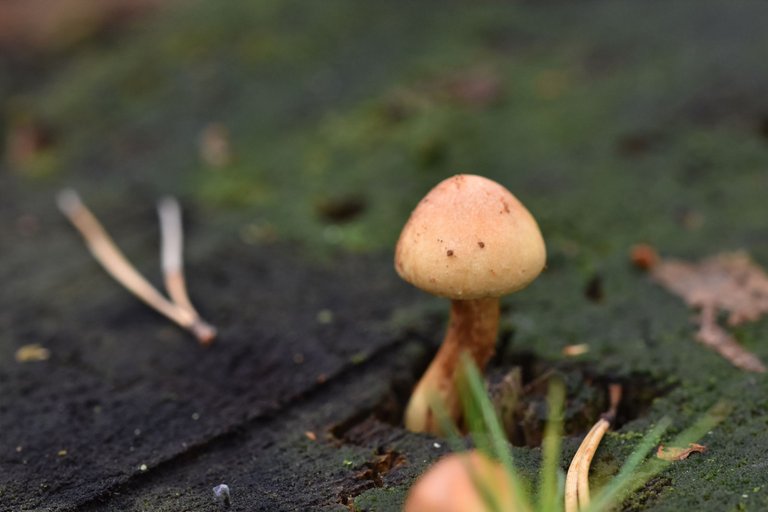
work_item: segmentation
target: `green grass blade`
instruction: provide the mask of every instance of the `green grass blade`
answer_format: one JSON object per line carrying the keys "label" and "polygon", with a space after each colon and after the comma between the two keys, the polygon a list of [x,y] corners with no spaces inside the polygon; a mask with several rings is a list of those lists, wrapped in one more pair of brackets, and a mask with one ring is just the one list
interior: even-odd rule
{"label": "green grass blade", "polygon": [[450,417],[444,404],[436,393],[434,396],[430,397],[429,402],[431,408],[434,412],[441,430],[452,452],[459,452],[467,450],[463,437],[454,420]]}
{"label": "green grass blade", "polygon": [[538,512],[549,512],[559,510],[561,506],[559,487],[559,466],[563,429],[563,414],[565,398],[565,385],[558,379],[552,379],[550,382],[547,402],[548,406],[548,418],[542,446],[542,465],[540,475],[540,482],[538,505]]}
{"label": "green grass blade", "polygon": [[665,417],[642,439],[640,443],[633,451],[617,475],[598,495],[588,508],[589,512],[603,511],[615,504],[633,489],[646,481],[653,476],[644,471],[640,473],[638,469],[649,451],[658,443],[660,438],[670,425],[671,421]]}
{"label": "green grass blade", "polygon": [[[658,443],[659,438],[670,422],[666,417],[643,440],[630,456],[616,477],[599,495],[589,508],[589,512],[597,512],[605,510],[614,506],[621,501],[629,494],[643,485],[666,468],[670,462],[655,458],[648,460],[640,467],[641,462],[647,452]],[[670,446],[686,446],[690,443],[698,440],[729,415],[730,407],[727,403],[719,402],[692,426],[682,432],[669,443]]]}
{"label": "green grass blade", "polygon": [[467,423],[474,426],[472,433],[478,432],[482,437],[487,449],[492,457],[500,461],[505,469],[508,483],[512,490],[516,511],[526,511],[531,510],[530,501],[524,488],[514,468],[507,440],[492,404],[486,392],[483,380],[475,364],[467,355],[463,353],[461,379],[459,389],[463,388],[462,399],[469,398],[468,402],[463,402],[464,410],[471,411],[472,417],[466,417]]}

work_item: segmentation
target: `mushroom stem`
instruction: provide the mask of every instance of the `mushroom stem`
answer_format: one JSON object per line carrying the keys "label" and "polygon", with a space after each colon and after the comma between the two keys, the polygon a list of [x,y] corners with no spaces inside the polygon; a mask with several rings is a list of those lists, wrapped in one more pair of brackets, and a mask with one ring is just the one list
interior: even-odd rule
{"label": "mushroom stem", "polygon": [[457,422],[461,419],[461,409],[459,397],[456,388],[456,376],[462,352],[467,352],[481,372],[493,354],[498,331],[499,317],[499,299],[494,297],[468,300],[452,300],[450,318],[444,340],[434,359],[416,387],[407,406],[405,417],[405,427],[414,432],[427,432],[440,435],[441,431],[438,420],[433,409],[436,402],[440,403],[450,418]]}

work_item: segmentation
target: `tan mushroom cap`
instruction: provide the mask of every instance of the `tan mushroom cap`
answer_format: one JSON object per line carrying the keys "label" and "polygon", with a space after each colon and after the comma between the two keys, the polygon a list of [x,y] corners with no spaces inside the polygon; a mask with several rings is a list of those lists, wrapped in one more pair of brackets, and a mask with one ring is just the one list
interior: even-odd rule
{"label": "tan mushroom cap", "polygon": [[521,202],[505,188],[492,180],[477,175],[456,175],[441,182],[426,195],[412,213],[401,234],[396,248],[395,267],[402,278],[421,289],[439,296],[466,300],[501,296],[523,288],[536,278],[545,265],[546,251],[542,235],[534,218]]}
{"label": "tan mushroom cap", "polygon": [[486,504],[477,486],[484,485],[502,511],[511,512],[517,509],[504,467],[476,450],[448,455],[442,458],[420,477],[410,491],[405,504],[404,512],[482,512],[492,510]]}

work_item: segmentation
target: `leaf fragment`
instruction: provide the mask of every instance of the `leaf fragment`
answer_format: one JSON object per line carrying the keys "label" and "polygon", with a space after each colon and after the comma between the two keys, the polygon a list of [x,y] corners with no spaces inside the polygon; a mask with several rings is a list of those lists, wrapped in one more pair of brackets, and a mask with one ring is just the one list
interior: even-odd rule
{"label": "leaf fragment", "polygon": [[696,443],[689,443],[688,448],[678,447],[666,447],[663,445],[659,445],[656,454],[657,458],[667,461],[678,461],[686,459],[693,453],[702,453],[706,452],[707,446]]}
{"label": "leaf fragment", "polygon": [[664,259],[650,269],[651,276],[656,282],[672,293],[679,296],[691,307],[699,310],[700,314],[696,319],[698,330],[695,337],[701,343],[713,349],[735,366],[747,371],[761,373],[766,372],[766,366],[757,356],[738,344],[734,336],[716,322],[719,310],[728,313],[727,324],[734,326],[757,320],[768,312],[768,276],[762,268],[753,262],[746,252],[738,251],[712,256],[697,264],[673,259]]}

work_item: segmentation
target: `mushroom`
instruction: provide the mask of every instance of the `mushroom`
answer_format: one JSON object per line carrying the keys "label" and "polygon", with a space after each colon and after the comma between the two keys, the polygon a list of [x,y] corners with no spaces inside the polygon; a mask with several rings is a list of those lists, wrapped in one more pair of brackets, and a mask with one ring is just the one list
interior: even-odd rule
{"label": "mushroom", "polygon": [[[476,450],[448,455],[442,458],[418,479],[407,495],[404,512],[484,512],[493,510],[514,511],[519,509],[510,486],[509,478],[502,465]],[[486,499],[492,500],[497,507],[491,507]],[[481,490],[488,491],[484,500]]]}
{"label": "mushroom", "polygon": [[411,431],[441,434],[433,409],[436,400],[441,402],[447,414],[456,421],[461,419],[460,406],[455,381],[461,354],[467,352],[481,372],[494,352],[499,320],[499,297],[523,288],[536,278],[545,265],[546,249],[536,221],[522,203],[503,186],[486,178],[473,175],[456,175],[441,182],[426,195],[413,211],[400,236],[395,253],[395,268],[402,278],[422,290],[452,300],[450,318],[443,344],[413,393],[406,410],[405,425]]}

